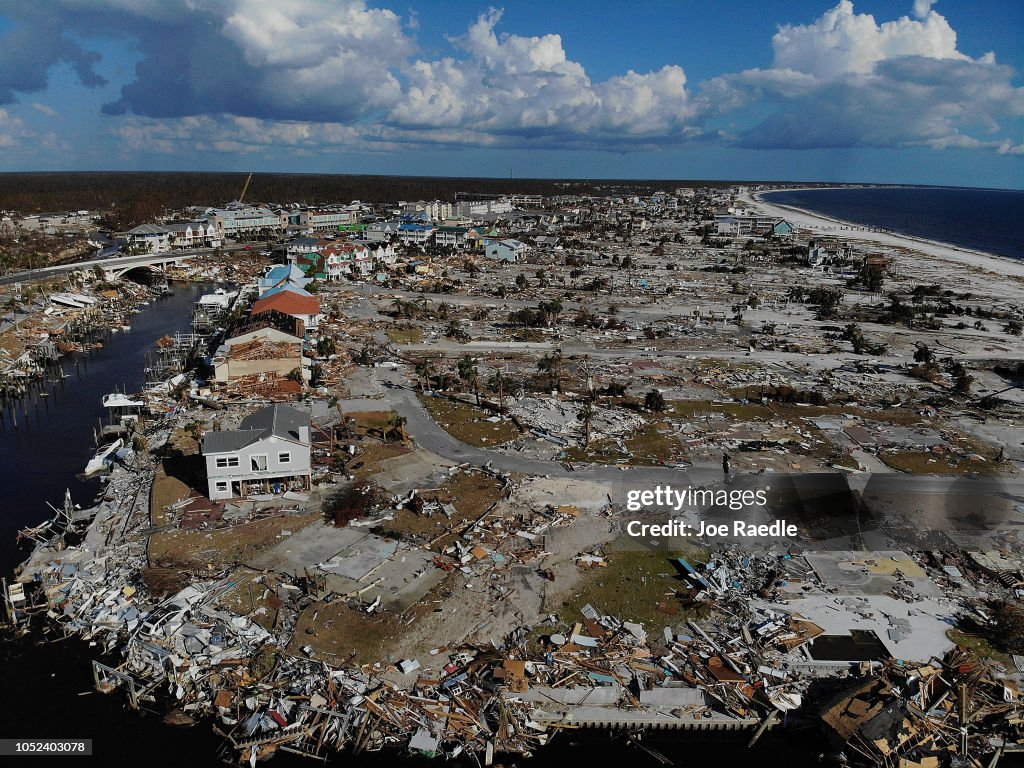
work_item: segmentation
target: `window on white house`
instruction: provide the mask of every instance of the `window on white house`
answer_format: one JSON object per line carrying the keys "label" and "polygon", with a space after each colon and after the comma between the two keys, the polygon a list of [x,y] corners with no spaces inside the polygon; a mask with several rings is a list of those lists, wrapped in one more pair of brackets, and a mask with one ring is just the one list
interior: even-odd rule
{"label": "window on white house", "polygon": [[251,463],[251,471],[267,471],[267,455],[255,455],[250,457]]}
{"label": "window on white house", "polygon": [[282,464],[290,463],[290,452],[281,452],[278,456],[278,462]]}
{"label": "window on white house", "polygon": [[216,490],[219,492],[226,492],[228,489],[228,483],[225,481],[221,481],[216,483]]}
{"label": "window on white house", "polygon": [[229,456],[225,457],[216,457],[216,468],[239,467],[239,457],[235,456]]}

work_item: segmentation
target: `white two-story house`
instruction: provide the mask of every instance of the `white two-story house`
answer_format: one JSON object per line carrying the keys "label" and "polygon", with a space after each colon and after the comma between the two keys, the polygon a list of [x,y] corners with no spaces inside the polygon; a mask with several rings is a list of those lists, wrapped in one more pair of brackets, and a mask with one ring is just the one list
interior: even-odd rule
{"label": "white two-story house", "polygon": [[143,224],[123,233],[129,246],[141,253],[148,254],[159,254],[171,251],[171,232],[165,226],[154,224]]}
{"label": "white two-story house", "polygon": [[212,431],[204,435],[202,451],[206,466],[210,500],[218,500],[258,493],[281,493],[288,490],[309,490],[311,481],[311,419],[308,413],[284,404],[274,404],[251,414],[242,420],[237,430]]}
{"label": "white two-story house", "polygon": [[221,243],[217,229],[212,223],[200,221],[169,221],[162,226],[170,232],[170,244],[173,249],[190,249],[207,247],[214,248],[220,247]]}

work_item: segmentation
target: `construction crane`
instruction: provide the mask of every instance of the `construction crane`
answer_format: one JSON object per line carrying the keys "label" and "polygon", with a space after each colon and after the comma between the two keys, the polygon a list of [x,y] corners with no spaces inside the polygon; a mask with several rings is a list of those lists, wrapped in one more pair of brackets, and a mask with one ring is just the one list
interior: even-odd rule
{"label": "construction crane", "polygon": [[243,202],[248,188],[254,173],[250,172],[244,185],[241,193],[238,199],[239,203]]}

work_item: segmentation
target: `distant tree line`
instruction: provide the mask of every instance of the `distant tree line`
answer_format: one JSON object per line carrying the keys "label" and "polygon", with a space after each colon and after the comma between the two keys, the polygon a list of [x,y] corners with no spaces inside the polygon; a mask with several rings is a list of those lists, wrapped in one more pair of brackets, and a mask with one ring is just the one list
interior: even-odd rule
{"label": "distant tree line", "polygon": [[[127,228],[160,217],[164,212],[194,205],[221,205],[239,197],[248,173],[166,172],[35,172],[31,173],[0,173],[0,209],[25,213],[72,210],[113,211],[108,224],[115,228]],[[529,193],[550,196],[562,194],[647,195],[661,189],[671,190],[679,186],[724,187],[735,182],[707,181],[583,180],[519,179],[256,173],[246,195],[246,201],[307,204],[346,203],[356,199],[370,203],[400,200],[452,200],[458,190],[489,194]]]}

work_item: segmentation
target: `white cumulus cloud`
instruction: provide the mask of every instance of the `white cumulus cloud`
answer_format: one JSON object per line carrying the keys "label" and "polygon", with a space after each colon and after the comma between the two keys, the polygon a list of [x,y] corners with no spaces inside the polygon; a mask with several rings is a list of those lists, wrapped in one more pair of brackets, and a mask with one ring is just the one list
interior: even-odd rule
{"label": "white cumulus cloud", "polygon": [[[100,53],[88,44],[94,37],[131,41],[140,59],[119,97],[102,107],[125,145],[151,151],[318,151],[373,151],[387,148],[434,145],[643,151],[698,141],[777,149],[921,146],[1019,155],[1024,96],[1016,70],[997,62],[994,54],[961,51],[956,32],[934,0],[903,0],[906,14],[884,19],[857,10],[852,0],[823,0],[821,15],[809,22],[780,24],[772,37],[772,58],[761,67],[723,74],[698,84],[687,81],[685,41],[678,57],[646,73],[624,68],[600,79],[570,55],[561,34],[519,35],[502,29],[502,11],[487,10],[465,28],[453,29],[441,54],[420,45],[418,17],[411,9],[403,17],[381,0],[73,0],[0,0],[0,13],[16,22],[0,39],[0,105],[17,104],[25,95],[46,92],[51,68],[69,64],[84,87],[105,85],[99,70]],[[623,40],[626,54],[644,41]],[[28,102],[45,115],[47,108],[43,101]]]}
{"label": "white cumulus cloud", "polygon": [[902,56],[920,56],[938,59],[965,60],[966,56],[957,50],[957,35],[944,17],[919,0],[915,4],[916,20],[904,16],[896,20],[878,23],[871,14],[856,14],[852,0],[841,1],[810,25],[787,25],[780,27],[773,38],[774,68],[795,70],[827,79],[848,73],[869,74],[878,62]]}
{"label": "white cumulus cloud", "polygon": [[581,63],[569,59],[561,38],[557,33],[531,37],[495,32],[502,12],[493,9],[476,20],[464,35],[449,38],[463,55],[433,61],[417,60],[403,73],[407,83],[404,97],[390,112],[386,121],[396,127],[442,133],[451,141],[511,145],[528,142],[532,145],[627,145],[652,141],[677,142],[687,137],[695,112],[689,100],[684,69],[673,64],[643,75],[632,71],[595,84]]}
{"label": "white cumulus cloud", "polygon": [[[880,23],[870,14],[857,13],[850,0],[842,0],[810,24],[781,26],[773,39],[773,66],[713,78],[702,90],[702,103],[708,114],[727,115],[739,124],[738,143],[753,148],[814,148],[928,146],[939,148],[998,148],[1001,126],[1024,115],[1024,89],[1014,84],[1015,73],[1011,68],[997,64],[991,53],[974,59],[958,49],[956,32],[928,1],[914,4],[915,20],[906,16]],[[756,121],[743,124],[745,115],[758,115]]]}

